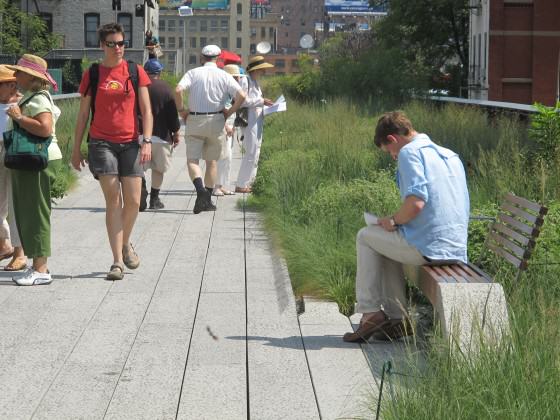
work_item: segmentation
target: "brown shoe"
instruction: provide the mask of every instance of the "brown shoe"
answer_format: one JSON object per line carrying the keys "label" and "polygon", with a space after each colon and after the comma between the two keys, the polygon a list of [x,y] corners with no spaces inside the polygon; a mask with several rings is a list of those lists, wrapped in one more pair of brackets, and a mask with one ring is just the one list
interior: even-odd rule
{"label": "brown shoe", "polygon": [[236,193],[252,193],[252,188],[250,187],[236,187],[235,190]]}
{"label": "brown shoe", "polygon": [[397,340],[404,337],[413,335],[414,333],[411,323],[408,319],[403,319],[399,320],[391,320],[388,325],[375,332],[373,336],[375,340],[386,341],[390,341]]}
{"label": "brown shoe", "polygon": [[131,244],[130,244],[123,246],[123,261],[127,268],[132,269],[137,269],[140,264],[140,259],[136,252]]}
{"label": "brown shoe", "polygon": [[366,341],[375,333],[385,326],[390,322],[385,314],[386,313],[381,312],[383,319],[376,321],[365,321],[360,323],[360,325],[356,331],[351,333],[349,332],[343,335],[343,341],[348,342],[359,342]]}

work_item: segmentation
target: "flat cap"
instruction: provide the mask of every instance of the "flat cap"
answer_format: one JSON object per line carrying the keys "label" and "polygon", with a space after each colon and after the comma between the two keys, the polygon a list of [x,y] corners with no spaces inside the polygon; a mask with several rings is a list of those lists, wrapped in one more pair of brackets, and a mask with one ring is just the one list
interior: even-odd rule
{"label": "flat cap", "polygon": [[221,54],[221,50],[218,46],[214,45],[206,45],[206,46],[202,48],[202,55],[206,56],[207,57],[216,57],[220,55]]}

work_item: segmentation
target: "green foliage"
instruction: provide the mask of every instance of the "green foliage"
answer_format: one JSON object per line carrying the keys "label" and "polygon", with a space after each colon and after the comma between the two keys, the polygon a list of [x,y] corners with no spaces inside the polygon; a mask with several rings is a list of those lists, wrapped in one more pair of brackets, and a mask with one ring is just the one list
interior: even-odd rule
{"label": "green foliage", "polygon": [[45,23],[38,15],[28,14],[20,9],[15,2],[7,0],[0,0],[0,20],[1,24],[0,39],[0,51],[4,54],[8,54],[19,56],[25,53],[32,53],[38,55],[42,55],[58,45],[59,43],[59,36],[55,34],[49,33]]}
{"label": "green foliage", "polygon": [[560,156],[560,102],[558,102],[555,107],[548,107],[537,103],[533,105],[538,109],[538,113],[534,114],[531,119],[531,125],[529,131],[529,135],[537,143],[536,157],[548,165],[556,164]]}

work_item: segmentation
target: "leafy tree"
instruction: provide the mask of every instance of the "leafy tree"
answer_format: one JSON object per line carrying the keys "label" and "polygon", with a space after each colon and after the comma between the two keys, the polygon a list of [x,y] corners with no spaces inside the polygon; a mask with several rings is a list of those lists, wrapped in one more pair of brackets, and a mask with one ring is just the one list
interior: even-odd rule
{"label": "leafy tree", "polygon": [[454,88],[456,92],[461,84],[465,85],[468,69],[468,38],[469,16],[468,0],[369,0],[372,6],[384,5],[388,7],[388,15],[377,25],[377,35],[380,42],[388,48],[400,48],[406,54],[409,62],[422,62],[431,68],[432,77],[431,86],[438,87]]}
{"label": "leafy tree", "polygon": [[57,47],[59,39],[57,35],[49,33],[46,24],[39,16],[27,13],[21,10],[17,5],[18,2],[14,2],[9,0],[0,0],[0,54],[22,55],[24,53],[30,53],[41,55],[52,49]]}

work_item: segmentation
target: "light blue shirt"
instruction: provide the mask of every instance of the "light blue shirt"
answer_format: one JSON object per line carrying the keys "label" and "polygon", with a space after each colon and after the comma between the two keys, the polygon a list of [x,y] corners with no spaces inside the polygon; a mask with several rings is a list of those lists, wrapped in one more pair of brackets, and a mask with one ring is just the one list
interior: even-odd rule
{"label": "light blue shirt", "polygon": [[426,257],[436,260],[459,260],[467,263],[467,243],[469,215],[469,197],[464,169],[461,160],[455,152],[437,145],[425,134],[418,134],[411,141],[399,151],[398,160],[397,182],[403,202],[410,195],[416,196],[425,202],[424,208],[413,220],[399,227],[406,241],[414,246]]}

